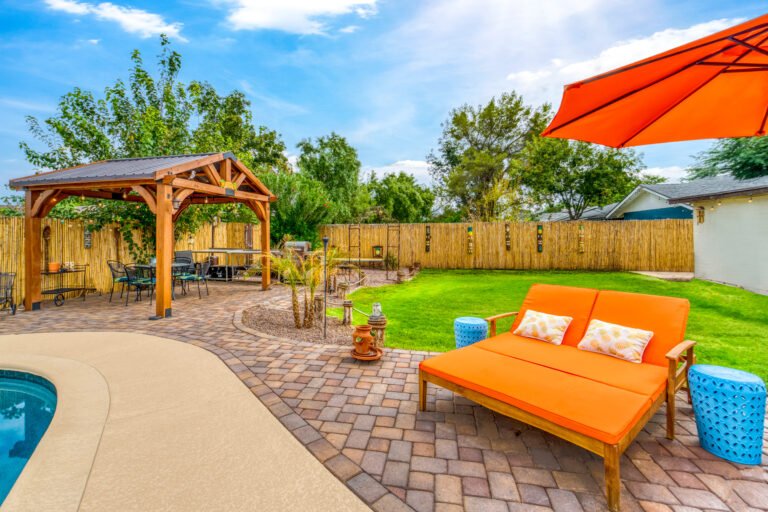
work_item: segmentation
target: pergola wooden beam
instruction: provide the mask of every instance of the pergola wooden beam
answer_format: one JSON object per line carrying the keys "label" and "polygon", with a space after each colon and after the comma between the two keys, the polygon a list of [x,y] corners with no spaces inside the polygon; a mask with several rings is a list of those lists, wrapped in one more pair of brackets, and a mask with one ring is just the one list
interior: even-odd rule
{"label": "pergola wooden beam", "polygon": [[[156,217],[156,319],[171,316],[171,263],[173,256],[173,224],[191,204],[244,203],[255,212],[261,224],[262,272],[262,289],[268,289],[270,285],[270,201],[277,199],[253,173],[230,153],[218,153],[211,155],[187,155],[113,161],[103,161],[12,180],[11,187],[26,191],[25,216],[25,288],[24,303],[26,312],[39,309],[41,300],[41,219],[47,215],[59,199],[73,196],[146,203]],[[137,160],[137,166],[131,168],[130,163]]]}

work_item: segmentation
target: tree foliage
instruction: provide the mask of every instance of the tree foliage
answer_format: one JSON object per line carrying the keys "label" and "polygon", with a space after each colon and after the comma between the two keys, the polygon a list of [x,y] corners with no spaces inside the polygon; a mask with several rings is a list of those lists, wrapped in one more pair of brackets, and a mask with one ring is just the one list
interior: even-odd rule
{"label": "tree foliage", "polygon": [[563,208],[572,220],[579,219],[588,206],[603,206],[620,200],[644,179],[640,172],[643,167],[641,159],[637,153],[632,150],[618,150],[584,142],[550,138],[535,137],[529,142],[525,150],[525,162],[524,183],[534,203],[547,205],[552,208]]}
{"label": "tree foliage", "polygon": [[300,173],[289,174],[283,173],[264,173],[259,177],[264,183],[279,199],[272,207],[271,228],[271,237],[273,242],[279,243],[288,237],[317,243],[318,229],[321,224],[330,222],[331,215],[331,200],[327,192],[321,183]]}
{"label": "tree foliage", "polygon": [[[257,171],[287,171],[289,167],[284,152],[286,147],[277,133],[263,126],[254,126],[250,104],[242,92],[236,91],[222,96],[209,83],[194,81],[187,85],[179,81],[182,57],[170,48],[170,41],[162,35],[157,75],[148,72],[138,49],[131,54],[132,68],[127,82],[120,78],[106,88],[103,96],[97,97],[92,92],[77,88],[61,97],[56,115],[42,121],[29,115],[27,121],[30,132],[44,149],[38,149],[23,141],[20,146],[29,162],[38,168],[47,169],[65,168],[98,160],[181,154],[231,151],[247,166]],[[50,215],[57,217],[82,216],[96,228],[117,221],[134,258],[143,258],[154,249],[154,216],[145,205],[118,201],[97,201],[69,198],[56,206]],[[199,205],[188,208],[176,224],[175,235],[180,237],[212,218],[232,216],[253,219],[253,215],[240,205],[212,206]],[[140,233],[139,240],[134,240],[131,234],[134,230]]]}
{"label": "tree foliage", "polygon": [[544,129],[551,107],[546,104],[538,108],[527,106],[518,94],[511,92],[492,99],[488,104],[476,107],[464,105],[452,111],[444,125],[437,151],[430,152],[427,159],[431,166],[430,171],[437,185],[437,191],[445,208],[461,210],[464,218],[486,220],[512,217],[518,214],[522,203],[522,169],[520,162],[522,152],[528,142]]}
{"label": "tree foliage", "polygon": [[344,137],[332,132],[329,136],[320,136],[315,142],[311,139],[304,139],[297,146],[300,152],[297,164],[299,169],[302,174],[322,184],[329,196],[332,204],[331,210],[332,222],[348,222],[359,216],[361,211],[357,201],[360,190],[360,174],[361,164],[358,158],[357,151],[348,143]]}
{"label": "tree foliage", "polygon": [[749,179],[768,175],[768,138],[764,137],[741,138],[723,139],[718,141],[709,149],[698,155],[696,165],[689,170],[689,177],[695,179],[711,177],[728,173],[738,179]]}
{"label": "tree foliage", "polygon": [[413,176],[402,171],[396,174],[388,174],[379,181],[374,175],[368,185],[371,191],[376,213],[375,222],[397,222],[404,223],[425,222],[431,218],[435,197],[434,193],[427,187],[419,185]]}

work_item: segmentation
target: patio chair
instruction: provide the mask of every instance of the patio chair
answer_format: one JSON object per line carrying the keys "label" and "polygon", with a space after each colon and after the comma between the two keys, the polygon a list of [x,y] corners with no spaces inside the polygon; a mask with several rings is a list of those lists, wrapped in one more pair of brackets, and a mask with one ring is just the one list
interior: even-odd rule
{"label": "patio chair", "polygon": [[121,287],[120,292],[120,298],[122,298],[123,293],[127,279],[125,269],[125,265],[119,261],[115,260],[108,260],[107,263],[111,273],[112,279],[109,301],[110,303],[112,300],[113,294],[116,284],[120,284]]}
{"label": "patio chair", "polygon": [[155,280],[152,269],[141,266],[133,265],[125,265],[126,281],[125,283],[127,288],[126,299],[125,305],[127,306],[131,288],[133,288],[136,292],[136,297],[135,301],[140,301],[142,292],[147,290],[150,294],[150,305],[151,303],[151,295],[154,290]]}
{"label": "patio chair", "polygon": [[181,283],[182,293],[186,295],[186,291],[184,287],[185,280],[180,278],[190,275],[194,275],[195,271],[195,266],[191,254],[188,256],[182,252],[177,252],[174,258],[173,263],[174,266],[172,272],[173,285],[174,289],[177,282]]}
{"label": "patio chair", "polygon": [[15,315],[16,311],[16,305],[13,296],[13,289],[16,273],[0,273],[0,310],[7,308],[12,315]]}
{"label": "patio chair", "polygon": [[209,296],[209,292],[207,284],[207,280],[208,274],[211,264],[210,258],[206,260],[206,261],[198,265],[195,274],[188,274],[183,276],[179,278],[182,282],[197,282],[198,292],[199,298],[202,298],[200,284],[201,282],[205,283],[206,293]]}

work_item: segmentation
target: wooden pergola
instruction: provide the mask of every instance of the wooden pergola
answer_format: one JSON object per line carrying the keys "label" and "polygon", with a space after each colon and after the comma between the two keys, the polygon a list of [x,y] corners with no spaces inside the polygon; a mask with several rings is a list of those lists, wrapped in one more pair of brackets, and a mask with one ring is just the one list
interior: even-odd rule
{"label": "wooden pergola", "polygon": [[41,221],[61,199],[72,196],[145,203],[156,217],[156,318],[171,317],[172,278],[171,273],[174,243],[173,226],[184,210],[193,204],[241,203],[253,210],[261,224],[262,288],[266,290],[270,285],[270,203],[277,199],[256,176],[230,152],[109,160],[48,172],[11,180],[10,187],[26,192],[25,215],[25,289],[24,304],[26,312],[39,309],[41,301]]}

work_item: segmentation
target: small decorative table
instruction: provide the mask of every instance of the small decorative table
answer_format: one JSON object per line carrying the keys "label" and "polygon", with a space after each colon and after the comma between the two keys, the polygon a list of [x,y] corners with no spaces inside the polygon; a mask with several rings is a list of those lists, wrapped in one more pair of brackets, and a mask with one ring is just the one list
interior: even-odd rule
{"label": "small decorative table", "polygon": [[692,366],[688,376],[694,413],[701,446],[711,453],[730,461],[745,464],[760,464],[761,460],[765,417],[766,413],[766,387],[762,380],[755,375],[743,371],[722,367],[702,364]]}
{"label": "small decorative table", "polygon": [[487,339],[488,329],[488,324],[484,319],[473,317],[460,317],[455,319],[454,323],[454,327],[456,348],[461,348],[482,340]]}

